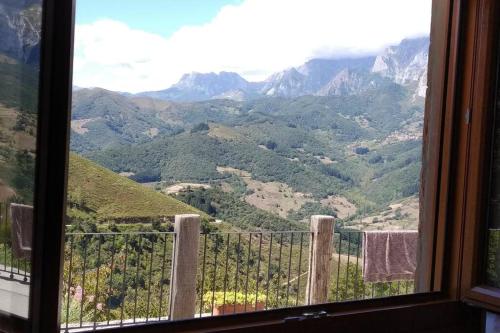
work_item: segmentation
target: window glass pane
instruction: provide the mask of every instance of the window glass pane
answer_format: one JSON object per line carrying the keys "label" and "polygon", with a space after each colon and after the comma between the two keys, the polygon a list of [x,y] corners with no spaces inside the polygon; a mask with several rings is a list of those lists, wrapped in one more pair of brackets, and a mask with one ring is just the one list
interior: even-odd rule
{"label": "window glass pane", "polygon": [[21,318],[28,317],[33,215],[34,178],[36,154],[36,143],[38,87],[40,52],[41,16],[42,9],[41,0],[0,0],[0,176],[0,312]]}
{"label": "window glass pane", "polygon": [[485,322],[484,327],[485,327],[484,332],[487,333],[494,333],[499,331],[500,329],[500,318],[497,314],[489,312],[486,312],[485,318]]}
{"label": "window glass pane", "polygon": [[71,149],[68,188],[68,217],[61,316],[63,327],[80,328],[211,316],[302,305],[393,296],[415,292],[423,118],[426,92],[431,1],[413,0],[300,1],[260,0],[179,1],[103,1],[77,0],[73,102],[71,128]]}
{"label": "window glass pane", "polygon": [[499,153],[500,143],[499,139],[500,129],[500,118],[497,113],[500,107],[498,90],[497,86],[497,93],[495,107],[496,108],[494,130],[493,134],[494,138],[491,166],[491,183],[489,205],[488,234],[486,265],[486,283],[491,286],[500,288],[500,203],[500,182],[499,174],[500,157]]}

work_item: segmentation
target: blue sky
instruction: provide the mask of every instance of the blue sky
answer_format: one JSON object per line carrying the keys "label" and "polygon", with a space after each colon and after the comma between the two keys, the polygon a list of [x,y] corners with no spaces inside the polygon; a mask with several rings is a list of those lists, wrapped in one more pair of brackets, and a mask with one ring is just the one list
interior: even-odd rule
{"label": "blue sky", "polygon": [[76,24],[89,24],[101,19],[110,19],[126,23],[129,27],[158,34],[164,37],[168,37],[184,25],[201,25],[207,23],[213,19],[223,6],[232,4],[236,5],[242,3],[244,0],[77,0],[76,19]]}
{"label": "blue sky", "polygon": [[353,57],[379,54],[386,46],[398,44],[404,38],[429,35],[432,0],[182,0],[77,0],[77,11],[75,35],[74,84],[81,87],[99,87],[119,91],[135,92],[166,89],[177,82],[184,74],[194,72],[204,73],[225,71],[236,72],[249,81],[260,81],[279,71],[298,66],[313,58],[330,58]]}

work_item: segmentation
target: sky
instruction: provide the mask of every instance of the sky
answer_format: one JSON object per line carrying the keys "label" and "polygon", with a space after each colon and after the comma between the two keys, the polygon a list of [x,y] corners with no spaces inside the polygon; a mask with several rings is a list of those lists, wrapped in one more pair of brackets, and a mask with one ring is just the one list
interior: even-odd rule
{"label": "sky", "polygon": [[221,8],[226,5],[235,4],[241,4],[244,0],[128,0],[77,0],[76,22],[80,25],[89,24],[101,19],[109,19],[126,23],[131,29],[137,29],[157,34],[167,38],[182,26],[189,25],[198,25],[206,23],[213,19]]}
{"label": "sky", "polygon": [[262,81],[272,74],[290,67],[298,66],[313,58],[327,58],[354,57],[380,53],[386,46],[396,44],[405,38],[428,35],[430,30],[431,0],[185,0],[77,0],[75,39],[74,84],[80,87],[100,87],[117,91],[136,92],[166,89],[178,81],[183,74],[194,72],[200,73],[227,71],[236,72],[249,81]]}

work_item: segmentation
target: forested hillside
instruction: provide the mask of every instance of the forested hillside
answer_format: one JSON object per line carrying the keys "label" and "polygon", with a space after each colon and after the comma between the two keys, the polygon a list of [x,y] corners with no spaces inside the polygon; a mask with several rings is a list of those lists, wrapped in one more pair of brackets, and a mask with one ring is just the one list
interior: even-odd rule
{"label": "forested hillside", "polygon": [[[145,94],[123,94],[98,88],[75,90],[73,96],[71,150],[133,180],[164,192],[200,209],[213,219],[221,220],[242,228],[284,229],[301,227],[300,223],[317,213],[335,215],[346,224],[356,224],[364,216],[372,216],[370,224],[393,204],[414,196],[418,193],[424,100],[419,91],[425,67],[415,65],[428,42],[421,39],[404,45],[405,53],[396,49],[378,56],[351,60],[313,60],[296,69],[301,76],[303,91],[292,94],[283,92],[293,71],[272,76],[269,80],[280,93],[257,93],[236,100],[226,95],[199,101],[173,101],[154,99]],[[33,180],[29,176],[34,169],[36,90],[36,68],[5,56],[0,60],[0,69],[6,88],[0,90],[0,106],[4,111],[0,120],[2,131],[0,170],[3,174],[0,185],[6,197],[18,196],[20,201],[30,202]],[[112,186],[85,188],[88,181],[108,173],[73,155],[70,173],[70,200],[74,216],[91,217],[97,220],[136,218],[137,221],[157,214],[156,206],[177,212],[175,205],[153,204],[158,196],[148,197],[153,191],[134,184],[136,207],[108,202],[117,199],[112,193],[127,193],[125,184],[111,193]],[[176,89],[190,89],[197,85],[208,85],[222,78],[213,75],[202,78],[190,75]],[[12,95],[17,93],[6,89],[22,76],[25,81],[21,106]],[[224,74],[225,84],[216,86],[227,90],[235,83],[241,88],[255,89],[231,74]],[[128,181],[121,175],[119,181]],[[161,194],[162,200],[170,199]]]}
{"label": "forested hillside", "polygon": [[37,104],[37,67],[23,64],[12,58],[0,54],[0,186],[0,201],[11,200],[28,203],[32,202],[34,179],[34,174],[36,143],[35,138],[36,134]]}
{"label": "forested hillside", "polygon": [[29,0],[25,1],[3,1],[0,5],[0,34],[2,38],[0,45],[0,201],[11,201],[31,203],[33,199],[35,168],[37,113],[38,91],[38,73],[40,49],[41,15],[42,6],[40,0]]}
{"label": "forested hillside", "polygon": [[[374,214],[387,208],[390,203],[418,194],[423,114],[423,99],[414,95],[412,88],[389,81],[358,93],[327,96],[303,96],[294,98],[268,97],[246,101],[218,100],[185,103],[160,101],[144,97],[129,97],[100,89],[80,90],[75,93],[74,123],[89,120],[84,133],[73,133],[72,149],[116,172],[125,173],[138,182],[156,183],[160,189],[180,183],[207,184],[211,190],[204,190],[194,187],[175,192],[181,199],[193,205],[192,198],[213,204],[199,205],[205,212],[223,220],[228,218],[227,210],[215,208],[223,202],[243,203],[255,209],[265,210],[275,216],[294,221],[302,221],[316,213],[330,213],[348,221],[362,214]],[[232,219],[236,225],[259,228],[279,223],[269,218],[236,214]],[[119,124],[126,124],[129,128],[151,126],[142,120],[144,115],[149,115],[148,122],[159,122],[163,124],[134,137],[127,136],[127,130]],[[128,105],[120,119],[112,115],[117,104],[117,100]],[[99,108],[85,108],[89,104],[79,105],[81,97],[99,102]],[[129,122],[122,122],[122,117],[127,117]],[[96,141],[106,140],[105,145]],[[144,133],[156,133],[148,137]]]}

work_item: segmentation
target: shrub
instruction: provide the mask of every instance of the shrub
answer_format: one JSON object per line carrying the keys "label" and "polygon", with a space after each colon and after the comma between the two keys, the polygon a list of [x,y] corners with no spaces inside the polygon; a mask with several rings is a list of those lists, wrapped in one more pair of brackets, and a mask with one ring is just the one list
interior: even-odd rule
{"label": "shrub", "polygon": [[199,123],[192,128],[191,133],[202,132],[200,131],[205,131],[209,130],[209,125],[205,123]]}
{"label": "shrub", "polygon": [[374,156],[369,159],[368,161],[370,164],[374,164],[381,163],[383,162],[383,158],[382,156],[377,154],[377,155]]}
{"label": "shrub", "polygon": [[359,155],[364,155],[368,153],[370,151],[369,148],[365,147],[358,147],[356,148],[355,148],[354,152]]}
{"label": "shrub", "polygon": [[251,293],[245,294],[241,292],[236,292],[236,298],[234,291],[226,291],[226,293],[219,291],[214,293],[211,291],[204,293],[203,299],[204,307],[205,311],[211,311],[212,307],[212,299],[214,306],[229,305],[240,304],[242,305],[246,303],[248,306],[255,304],[255,302],[265,302],[266,298],[264,294],[258,293],[260,294]]}
{"label": "shrub", "polygon": [[277,147],[277,143],[273,141],[269,140],[265,143],[266,148],[270,150],[275,150]]}

